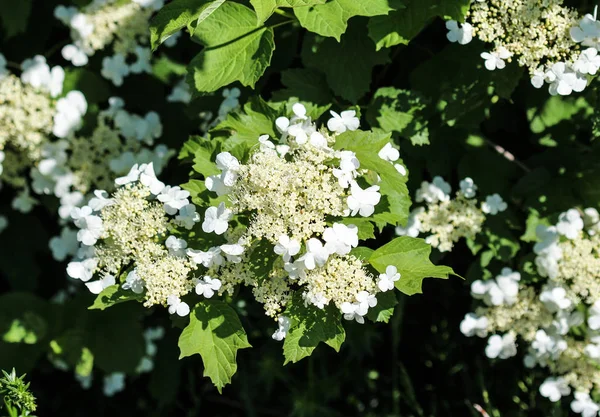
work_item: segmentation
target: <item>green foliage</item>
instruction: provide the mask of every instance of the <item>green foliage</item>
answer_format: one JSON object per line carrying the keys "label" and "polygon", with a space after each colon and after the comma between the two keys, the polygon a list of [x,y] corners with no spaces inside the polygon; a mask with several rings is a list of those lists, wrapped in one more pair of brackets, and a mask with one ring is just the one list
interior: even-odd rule
{"label": "green foliage", "polygon": [[0,22],[4,31],[6,38],[10,38],[23,32],[27,29],[28,22],[32,9],[32,0],[22,0],[24,1],[10,2],[0,2]]}
{"label": "green foliage", "polygon": [[319,343],[323,342],[338,352],[346,337],[345,331],[341,323],[339,311],[335,306],[330,305],[321,310],[313,306],[306,306],[299,293],[291,302],[286,310],[285,315],[293,321],[283,343],[283,351],[285,359],[284,364],[297,362],[306,357],[311,355]]}
{"label": "green foliage", "polygon": [[29,388],[30,384],[31,383],[25,382],[25,375],[17,376],[14,367],[11,372],[2,371],[3,376],[0,380],[0,409],[3,409],[2,405],[4,405],[8,413],[15,416],[26,416],[37,410],[36,399]]}
{"label": "green foliage", "polygon": [[249,0],[256,12],[259,23],[263,23],[274,13],[277,8],[285,8],[320,5],[326,3],[326,0]]}
{"label": "green foliage", "polygon": [[404,0],[405,8],[399,8],[384,16],[378,16],[371,19],[369,23],[369,35],[377,45],[377,49],[387,48],[400,44],[407,44],[425,27],[429,20],[436,16],[447,17],[457,20],[462,21],[470,3],[470,0]]}
{"label": "green foliage", "polygon": [[361,2],[350,0],[332,0],[327,3],[310,7],[301,7],[294,9],[296,16],[303,27],[310,31],[326,37],[332,37],[339,41],[341,36],[345,33],[348,26],[348,20],[355,16],[370,16],[385,15],[392,9],[390,6],[390,0],[371,0],[368,2]]}
{"label": "green foliage", "polygon": [[190,63],[188,69],[188,82],[195,87],[199,93],[209,93],[238,80],[242,85],[253,87],[269,65],[273,51],[275,47],[273,29],[265,26],[260,27],[256,26],[257,15],[250,9],[240,4],[229,2],[225,2],[199,24],[194,32],[194,37],[206,47]]}
{"label": "green foliage", "polygon": [[377,305],[369,309],[367,316],[369,319],[375,322],[381,322],[388,323],[394,313],[394,308],[399,303],[396,295],[394,290],[377,294]]}
{"label": "green foliage", "polygon": [[104,289],[96,298],[93,304],[88,308],[92,310],[96,309],[100,310],[104,310],[114,305],[129,301],[139,301],[143,299],[143,294],[137,294],[132,291],[124,290],[117,285],[113,285]]}
{"label": "green foliage", "polygon": [[384,273],[386,268],[391,265],[395,266],[401,275],[400,280],[396,281],[396,287],[402,292],[408,295],[422,293],[422,281],[426,277],[447,279],[450,275],[454,275],[454,271],[449,266],[437,266],[430,262],[431,247],[420,239],[403,236],[393,240],[385,245],[377,249],[371,256],[368,261],[378,272]]}
{"label": "green foliage", "polygon": [[231,379],[237,369],[236,359],[238,350],[251,347],[248,342],[246,334],[238,317],[234,310],[224,302],[216,300],[207,300],[197,304],[190,316],[190,323],[183,331],[179,339],[179,346],[181,351],[180,358],[182,358],[196,354],[200,354],[204,364],[204,376],[209,377],[220,393],[226,384],[231,383]]}

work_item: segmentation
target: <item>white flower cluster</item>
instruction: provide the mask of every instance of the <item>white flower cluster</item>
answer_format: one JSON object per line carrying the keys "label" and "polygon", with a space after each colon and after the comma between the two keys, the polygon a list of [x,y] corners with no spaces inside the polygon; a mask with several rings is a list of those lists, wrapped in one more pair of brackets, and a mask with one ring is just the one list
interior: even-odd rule
{"label": "white flower cluster", "polygon": [[[114,54],[103,58],[101,74],[118,86],[122,85],[124,77],[130,74],[151,73],[151,51],[148,46],[149,20],[151,14],[163,6],[164,0],[132,0],[128,1],[106,0],[94,0],[80,10],[73,6],[57,6],[54,12],[54,16],[70,28],[72,43],[63,47],[62,56],[76,66],[83,66],[87,64],[90,57],[107,46],[112,44]],[[177,36],[173,36],[164,43],[168,46],[175,45]]]}
{"label": "white flower cluster", "polygon": [[528,346],[523,364],[530,369],[537,366],[547,369],[551,375],[539,387],[540,394],[553,402],[573,393],[572,410],[585,416],[597,416],[600,406],[589,395],[600,387],[600,284],[597,279],[600,268],[600,240],[597,233],[600,228],[600,216],[596,209],[588,208],[582,212],[574,208],[559,215],[557,223],[552,226],[539,225],[537,229],[538,242],[533,247],[537,272],[542,281],[542,285],[532,282],[523,282],[519,273],[506,268],[493,280],[472,282],[471,293],[474,298],[482,301],[484,305],[477,308],[475,312],[466,315],[460,326],[461,332],[467,336],[487,337],[491,333],[486,350],[487,357],[503,359],[517,355],[517,340],[521,339]]}
{"label": "white flower cluster", "polygon": [[435,176],[431,182],[424,181],[416,192],[415,201],[426,205],[417,207],[411,211],[406,226],[397,226],[396,235],[416,237],[420,234],[430,234],[426,237],[425,241],[442,252],[450,251],[455,243],[462,237],[473,239],[480,232],[485,219],[485,215],[495,215],[506,210],[507,206],[499,194],[488,195],[479,209],[475,198],[478,187],[471,178],[466,178],[460,181],[460,189],[456,194],[456,199],[451,199],[451,186],[441,176]]}
{"label": "white flower cluster", "polygon": [[461,24],[451,20],[446,23],[448,40],[464,45],[468,43],[476,36],[484,42],[494,44],[494,51],[481,53],[481,57],[485,60],[485,66],[488,70],[503,69],[513,57],[517,57],[518,64],[529,69],[532,85],[536,88],[540,88],[547,84],[551,95],[569,95],[573,92],[582,92],[588,84],[588,77],[596,74],[600,68],[600,23],[596,19],[596,11],[579,19],[577,12],[564,6],[562,0],[550,0],[542,2],[530,0],[491,0],[483,2],[473,2],[466,23]]}

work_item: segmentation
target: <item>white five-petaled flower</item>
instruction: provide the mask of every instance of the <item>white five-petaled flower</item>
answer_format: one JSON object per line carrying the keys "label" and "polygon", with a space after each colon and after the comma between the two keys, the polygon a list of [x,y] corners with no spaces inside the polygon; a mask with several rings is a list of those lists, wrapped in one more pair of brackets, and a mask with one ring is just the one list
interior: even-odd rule
{"label": "white five-petaled flower", "polygon": [[360,125],[360,120],[356,116],[356,111],[352,110],[346,110],[348,111],[343,111],[339,114],[333,111],[329,111],[333,118],[328,119],[327,126],[330,131],[337,133],[343,133],[347,131],[347,130],[354,131],[358,129]]}
{"label": "white five-petaled flower", "polygon": [[222,201],[218,207],[210,207],[206,210],[202,227],[203,231],[207,233],[211,233],[213,232],[218,235],[221,235],[227,231],[228,227],[228,221],[232,218],[233,214],[231,210],[226,208],[224,203]]}
{"label": "white five-petaled flower", "polygon": [[190,314],[190,308],[187,303],[182,301],[178,296],[174,295],[170,295],[167,299],[168,310],[170,314],[176,314],[181,317],[184,317]]}
{"label": "white five-petaled flower", "polygon": [[175,236],[170,236],[165,240],[165,245],[168,249],[170,254],[174,256],[181,257],[185,256],[186,254],[187,242],[183,239],[178,238]]}
{"label": "white five-petaled flower", "polygon": [[196,285],[195,290],[198,295],[202,295],[206,298],[210,298],[220,289],[222,285],[221,281],[217,278],[213,278],[209,276],[205,276],[200,281],[199,279]]}
{"label": "white five-petaled flower", "polygon": [[565,288],[552,284],[548,284],[543,287],[539,298],[540,300],[550,312],[557,312],[561,310],[566,310],[570,309],[572,305],[572,301],[567,297],[567,292]]}
{"label": "white five-petaled flower", "polygon": [[294,256],[299,253],[301,246],[300,242],[294,239],[290,239],[287,235],[281,235],[278,240],[278,244],[274,248],[275,253],[282,256],[284,262],[289,262],[292,256]]}
{"label": "white five-petaled flower", "polygon": [[560,95],[564,96],[569,95],[574,91],[579,92],[583,91],[587,85],[587,79],[576,72],[569,66],[561,61],[552,65],[548,74],[548,81],[550,85],[549,91],[551,95]]}
{"label": "white five-petaled flower", "polygon": [[379,192],[380,187],[377,185],[373,185],[363,190],[355,181],[350,182],[351,190],[351,194],[346,200],[352,216],[359,214],[363,217],[369,217],[374,213],[376,205],[380,202],[381,196]]}
{"label": "white five-petaled flower", "polygon": [[492,335],[488,340],[488,344],[485,350],[486,356],[491,359],[498,358],[502,359],[506,359],[516,355],[517,351],[514,334],[510,333],[506,333],[506,334],[502,336],[498,335]]}
{"label": "white five-petaled flower", "polygon": [[467,177],[462,180],[461,180],[459,185],[462,193],[464,197],[469,199],[475,197],[478,187],[470,177]]}
{"label": "white five-petaled flower", "polygon": [[116,281],[114,275],[107,274],[102,279],[95,281],[85,283],[86,286],[92,294],[100,294],[102,291],[110,286],[115,285]]}
{"label": "white five-petaled flower", "polygon": [[326,263],[330,253],[323,245],[321,241],[315,238],[310,238],[306,244],[306,253],[301,257],[297,260],[302,262],[307,270],[314,270],[317,266],[322,266]]}
{"label": "white five-petaled flower", "polygon": [[326,228],[323,233],[323,240],[326,242],[325,247],[331,255],[335,253],[341,256],[346,255],[354,248],[358,246],[358,227],[354,225],[347,225],[339,223],[336,223],[331,227]]}
{"label": "white five-petaled flower", "polygon": [[467,313],[463,319],[460,324],[460,330],[465,336],[470,337],[475,335],[482,338],[487,336],[488,332],[487,328],[488,326],[488,318],[484,316],[479,317],[473,313]]}
{"label": "white five-petaled flower", "polygon": [[175,222],[179,225],[189,230],[193,228],[196,223],[200,221],[200,215],[196,211],[196,206],[193,204],[187,204],[180,208],[178,214],[175,218]]}
{"label": "white five-petaled flower", "polygon": [[379,152],[378,155],[381,159],[391,162],[395,162],[399,159],[400,155],[398,150],[392,146],[392,144],[388,142]]}
{"label": "white five-petaled flower", "polygon": [[273,333],[272,337],[274,340],[281,341],[285,338],[289,330],[291,323],[291,321],[288,317],[284,316],[279,316],[277,320],[278,324],[278,329]]}
{"label": "white five-petaled flower", "polygon": [[595,75],[600,67],[600,57],[598,54],[598,50],[594,48],[588,48],[580,53],[578,58],[573,65],[573,69],[583,74]]}
{"label": "white five-petaled flower", "polygon": [[79,279],[84,282],[89,281],[92,277],[95,269],[98,263],[98,259],[94,258],[90,258],[79,261],[74,261],[70,262],[67,266],[67,273],[71,278],[75,279]]}
{"label": "white five-petaled flower", "polygon": [[501,69],[505,68],[506,64],[505,60],[511,57],[512,55],[506,48],[502,47],[497,51],[489,52],[485,52],[481,53],[481,57],[485,60],[485,65],[486,69],[492,71],[496,69]]}
{"label": "white five-petaled flower", "polygon": [[495,215],[506,210],[507,208],[507,204],[498,193],[486,197],[486,201],[482,205],[482,210],[483,212],[491,215]]}
{"label": "white five-petaled flower", "polygon": [[114,200],[109,198],[109,194],[104,190],[94,190],[94,197],[88,202],[88,206],[94,211],[101,211],[105,207],[114,204]]}
{"label": "white five-petaled flower", "polygon": [[102,219],[98,216],[92,214],[92,209],[88,206],[84,206],[81,208],[74,207],[71,212],[71,216],[74,220],[74,224],[80,229],[77,234],[78,241],[88,246],[93,246],[100,237],[104,230]]}
{"label": "white five-petaled flower", "polygon": [[223,258],[221,254],[221,247],[212,247],[206,252],[198,250],[188,249],[186,253],[190,257],[191,261],[199,265],[200,264],[207,268],[209,268],[214,265],[222,265],[223,261]]}
{"label": "white five-petaled flower", "polygon": [[549,399],[550,401],[555,402],[559,401],[562,397],[570,394],[571,390],[569,386],[567,381],[562,377],[555,378],[553,377],[549,377],[541,384],[539,390],[541,395]]}
{"label": "white five-petaled flower", "polygon": [[556,228],[557,232],[569,239],[574,239],[578,236],[580,231],[584,229],[584,223],[577,209],[569,209],[568,211],[560,214]]}
{"label": "white five-petaled flower", "polygon": [[241,255],[245,252],[244,246],[238,243],[234,244],[226,244],[220,246],[221,251],[226,257],[228,262],[237,263],[241,263]]}
{"label": "white five-petaled flower", "polygon": [[368,310],[368,305],[366,306],[358,302],[351,303],[347,302],[343,302],[341,306],[341,311],[345,320],[354,320],[360,324],[364,324],[364,320],[363,316],[367,314]]}
{"label": "white five-petaled flower", "polygon": [[457,42],[462,45],[470,43],[473,37],[473,27],[468,23],[462,23],[459,28],[458,22],[453,20],[446,21],[446,28],[448,29],[447,38],[449,41],[454,43]]}
{"label": "white five-petaled flower", "polygon": [[416,202],[422,202],[424,201],[431,204],[437,203],[439,201],[448,201],[450,198],[451,186],[443,178],[439,176],[435,176],[431,183],[424,181],[421,184],[420,188],[417,190],[415,198]]}
{"label": "white five-petaled flower", "polygon": [[387,292],[385,291],[393,290],[395,286],[395,282],[401,278],[401,274],[398,272],[396,267],[392,265],[386,266],[386,271],[384,274],[380,274],[377,284],[379,288],[383,292]]}
{"label": "white five-petaled flower", "polygon": [[340,185],[344,188],[348,188],[351,182],[356,178],[357,174],[357,170],[360,166],[360,162],[356,157],[355,153],[351,151],[342,151],[335,155],[340,158],[340,164],[339,169],[334,167],[333,171],[333,175],[337,178]]}
{"label": "white five-petaled flower", "polygon": [[166,213],[170,215],[175,215],[182,207],[187,206],[189,203],[188,197],[191,195],[188,191],[184,190],[177,186],[166,186],[162,191],[157,197],[158,200],[163,203],[163,206]]}
{"label": "white five-petaled flower", "polygon": [[580,21],[578,25],[571,28],[570,33],[572,40],[577,43],[581,43],[585,46],[594,47],[599,47],[600,29],[600,23],[596,19],[596,13],[593,14],[586,14]]}
{"label": "white five-petaled flower", "polygon": [[144,281],[137,275],[137,271],[138,270],[134,269],[127,274],[126,280],[122,287],[123,289],[130,290],[137,294],[143,293],[145,286]]}
{"label": "white five-petaled flower", "polygon": [[582,417],[595,417],[599,414],[600,409],[599,405],[594,402],[590,397],[589,393],[583,392],[575,392],[574,394],[575,400],[572,401],[570,405],[572,411],[582,415]]}

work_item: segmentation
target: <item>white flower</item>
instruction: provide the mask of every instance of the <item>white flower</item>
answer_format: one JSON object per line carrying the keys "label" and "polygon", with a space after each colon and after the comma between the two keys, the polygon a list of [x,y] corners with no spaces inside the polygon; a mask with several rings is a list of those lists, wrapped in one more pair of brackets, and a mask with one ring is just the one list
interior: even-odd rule
{"label": "white flower", "polygon": [[79,205],[83,202],[84,197],[82,193],[78,191],[73,191],[75,192],[70,192],[64,195],[60,198],[59,217],[62,219],[68,219],[73,209]]}
{"label": "white flower", "polygon": [[328,144],[327,140],[324,135],[319,132],[313,132],[310,136],[309,140],[309,144],[317,148],[326,149],[328,148]]}
{"label": "white flower", "polygon": [[360,303],[361,307],[365,309],[365,312],[368,308],[375,307],[377,304],[377,299],[375,295],[371,294],[366,291],[360,291],[355,297],[357,302]]}
{"label": "white flower", "polygon": [[140,46],[136,46],[134,52],[136,56],[136,60],[129,68],[131,72],[135,74],[146,73],[152,73],[152,67],[150,62],[151,58],[151,52],[150,48],[145,48]]}
{"label": "white flower", "polygon": [[344,302],[341,306],[341,311],[345,320],[354,320],[360,324],[364,324],[364,320],[363,316],[367,314],[368,308],[366,310],[363,304],[357,302],[355,303]]}
{"label": "white flower", "polygon": [[71,229],[65,226],[61,231],[60,236],[52,237],[49,243],[53,258],[58,261],[63,261],[70,255],[72,256],[76,254],[79,244],[77,238],[77,231]]}
{"label": "white flower", "polygon": [[220,235],[226,232],[228,228],[228,221],[232,218],[233,214],[231,210],[226,208],[224,203],[222,201],[218,207],[209,207],[205,212],[204,221],[202,225],[202,230],[207,233],[211,233],[213,232],[218,235]]}
{"label": "white flower", "polygon": [[225,255],[228,262],[237,263],[241,263],[241,256],[244,252],[244,247],[238,243],[239,244],[228,244],[219,246],[221,250]]}
{"label": "white flower", "polygon": [[70,25],[71,20],[78,12],[77,8],[72,6],[66,7],[62,5],[58,5],[54,10],[54,17],[61,21],[64,25]]}
{"label": "white flower", "polygon": [[202,264],[204,267],[209,268],[214,265],[221,265],[223,262],[223,258],[221,255],[221,248],[217,247],[211,247],[207,252],[191,249],[187,249],[187,254],[191,261],[197,264]]}
{"label": "white flower", "polygon": [[303,260],[299,259],[292,263],[285,263],[284,266],[285,271],[289,274],[290,279],[305,278],[306,276],[306,268]]}
{"label": "white flower", "polygon": [[555,402],[559,401],[562,397],[570,394],[571,390],[569,386],[567,381],[562,377],[554,378],[556,377],[549,377],[541,384],[539,390],[541,395],[549,399],[550,401]]}
{"label": "white flower", "polygon": [[589,393],[583,392],[575,392],[574,396],[575,400],[572,401],[570,405],[572,411],[580,414],[584,417],[593,417],[597,416],[599,411],[600,411],[600,407],[590,398]]}
{"label": "white flower", "polygon": [[260,145],[260,150],[264,152],[264,151],[268,151],[271,150],[271,152],[275,152],[275,144],[269,140],[270,136],[266,134],[264,135],[259,136],[258,140]]}
{"label": "white flower", "polygon": [[173,102],[190,103],[192,97],[191,92],[189,86],[184,79],[176,84],[167,99],[168,102]]}
{"label": "white flower", "polygon": [[193,228],[196,223],[200,221],[200,215],[196,211],[196,206],[193,204],[187,204],[179,209],[179,213],[175,218],[175,223],[189,230]]}
{"label": "white flower", "polygon": [[93,23],[89,22],[88,17],[85,13],[76,12],[70,19],[69,24],[76,33],[78,37],[85,39],[89,37],[93,33],[94,29]]}
{"label": "white flower", "polygon": [[334,168],[333,171],[333,175],[337,178],[340,185],[344,188],[348,188],[351,182],[356,178],[357,174],[357,170],[360,166],[360,162],[356,157],[355,153],[351,151],[342,151],[335,156],[340,158],[340,169]]}
{"label": "white flower", "polygon": [[598,232],[598,228],[600,220],[600,214],[593,206],[588,208],[584,209],[584,217],[583,215],[584,226],[587,230],[589,234],[593,236]]}
{"label": "white flower", "polygon": [[599,330],[600,328],[600,300],[597,300],[588,311],[589,316],[588,317],[587,323],[590,329],[595,330]]}
{"label": "white flower", "polygon": [[550,71],[545,71],[543,66],[535,70],[531,78],[531,83],[534,87],[539,89],[543,86],[546,81],[550,82],[553,81],[554,74]]}
{"label": "white flower", "polygon": [[117,186],[124,185],[134,182],[138,181],[140,176],[140,168],[138,164],[134,164],[131,168],[127,175],[122,177],[119,177],[115,179],[115,183]]}
{"label": "white flower", "polygon": [[76,261],[70,262],[67,266],[67,273],[71,278],[75,279],[79,279],[84,282],[86,282],[90,280],[97,265],[98,261],[96,258],[91,258],[80,261]]}
{"label": "white flower", "polygon": [[138,4],[144,8],[151,8],[156,11],[160,9],[164,6],[164,0],[134,0],[132,1]]}
{"label": "white flower", "polygon": [[467,177],[462,180],[461,180],[459,184],[461,191],[465,198],[466,198],[470,199],[475,197],[478,187],[470,177]]}
{"label": "white flower", "polygon": [[496,69],[501,69],[505,68],[506,64],[504,60],[509,59],[512,55],[506,48],[502,47],[497,51],[494,51],[490,53],[487,52],[481,53],[481,57],[485,60],[485,65],[486,69],[492,71]]}
{"label": "white flower", "polygon": [[59,96],[62,92],[65,74],[63,69],[58,66],[53,67],[52,69],[47,65],[45,57],[37,54],[35,57],[25,60],[21,65],[22,70],[21,79],[24,83],[29,84],[35,88],[47,92],[53,97]]}
{"label": "white flower", "polygon": [[281,341],[285,338],[289,330],[291,323],[291,321],[288,317],[284,316],[279,316],[277,320],[278,324],[278,329],[273,333],[272,337],[274,340]]}
{"label": "white flower", "polygon": [[394,167],[397,171],[399,173],[403,176],[405,176],[407,175],[407,171],[405,167],[403,165],[399,164],[394,164]]}
{"label": "white flower", "polygon": [[341,256],[349,254],[351,249],[357,247],[359,242],[358,235],[358,227],[354,225],[346,225],[344,224],[336,223],[331,227],[326,228],[323,233],[323,240],[326,242],[325,247],[329,252],[331,254],[335,253]]}
{"label": "white flower", "polygon": [[332,116],[327,122],[327,126],[330,131],[337,133],[343,133],[347,131],[347,130],[354,131],[358,129],[360,125],[360,120],[356,116],[356,111],[352,110],[346,110],[348,111],[343,111],[339,114],[333,111],[329,111]]}
{"label": "white flower", "polygon": [[105,396],[110,397],[114,396],[115,394],[124,390],[125,388],[125,373],[116,372],[111,374],[104,377],[103,392]]}
{"label": "white flower", "polygon": [[170,254],[174,256],[181,257],[185,256],[186,254],[187,242],[183,239],[178,238],[174,236],[170,236],[165,240],[165,245],[168,249]]}
{"label": "white flower", "polygon": [[530,350],[530,354],[535,360],[543,366],[547,365],[549,361],[555,361],[559,357],[561,353],[567,349],[567,342],[558,335],[550,335],[542,329],[538,329],[535,335],[535,340],[531,342]]}
{"label": "white flower", "polygon": [[463,319],[460,324],[460,330],[465,336],[470,337],[475,335],[481,338],[486,337],[488,333],[487,326],[488,328],[488,318],[484,316],[480,317],[473,313],[467,313]]}
{"label": "white flower", "polygon": [[448,201],[450,198],[451,187],[443,178],[439,176],[435,176],[432,182],[423,181],[419,190],[417,190],[415,198],[416,202],[422,202],[424,201],[431,204],[437,203],[439,201]]}
{"label": "white flower", "polygon": [[507,209],[507,205],[499,194],[495,193],[486,197],[486,201],[483,203],[481,208],[484,213],[492,215],[495,215],[506,210]]}
{"label": "white flower", "polygon": [[125,77],[130,74],[130,69],[126,62],[125,56],[121,54],[116,54],[111,57],[108,56],[103,58],[102,64],[101,75],[105,78],[111,80],[115,86],[121,86]]}
{"label": "white flower", "polygon": [[94,190],[94,197],[89,200],[88,205],[93,211],[101,211],[105,207],[114,204],[114,200],[107,197],[109,196],[107,192],[103,190]]}
{"label": "white flower", "polygon": [[100,237],[104,230],[102,219],[98,216],[92,214],[92,209],[88,206],[84,206],[81,208],[74,207],[71,212],[71,216],[74,220],[74,224],[80,229],[77,234],[78,241],[88,246],[93,246]]}
{"label": "white flower", "polygon": [[502,336],[498,335],[492,335],[488,340],[488,344],[485,350],[486,356],[491,359],[498,358],[502,359],[506,359],[516,355],[517,351],[515,341],[515,337],[512,333],[508,333]]}
{"label": "white flower", "polygon": [[468,23],[464,23],[459,26],[458,22],[453,20],[446,21],[446,28],[448,29],[447,38],[449,41],[454,43],[457,42],[462,45],[470,43],[473,37],[473,27]]}
{"label": "white flower", "polygon": [[234,185],[238,177],[238,172],[240,165],[238,160],[228,152],[222,152],[216,156],[216,166],[223,172],[219,175],[214,175],[207,178],[206,177],[205,184],[208,190],[215,192],[220,196],[228,193],[230,187]]}
{"label": "white flower", "polygon": [[102,279],[92,282],[88,282],[85,284],[91,293],[96,295],[101,293],[102,291],[110,286],[115,285],[116,281],[114,275],[107,274]]}
{"label": "white flower", "polygon": [[381,196],[379,192],[380,187],[376,185],[371,186],[364,190],[354,181],[350,182],[351,190],[351,194],[346,200],[352,216],[359,214],[363,217],[369,217],[374,213],[376,205],[380,202]]}
{"label": "white flower", "polygon": [[578,58],[573,65],[573,69],[583,74],[595,75],[600,67],[600,56],[598,56],[598,51],[594,48],[588,48],[580,53]]}
{"label": "white flower", "polygon": [[198,295],[202,295],[206,298],[210,298],[221,288],[222,284],[220,280],[216,278],[212,278],[209,276],[204,276],[202,280],[199,280],[196,285],[195,290]]}
{"label": "white flower", "polygon": [[168,311],[171,314],[176,314],[181,317],[187,316],[190,312],[190,308],[188,304],[182,301],[178,296],[174,295],[170,295],[167,299]]}
{"label": "white flower", "polygon": [[17,196],[12,200],[11,207],[16,210],[22,213],[29,213],[38,202],[35,198],[31,197],[29,189],[25,188],[17,194]]}
{"label": "white flower", "polygon": [[557,232],[563,235],[569,239],[574,239],[578,236],[580,231],[584,229],[584,223],[577,209],[571,209],[566,212],[560,214],[556,228]]}
{"label": "white flower", "polygon": [[140,183],[148,187],[153,195],[159,195],[165,187],[165,184],[157,179],[154,170],[153,162],[146,164],[141,164],[139,167],[139,179]]}
{"label": "white flower", "polygon": [[395,231],[396,235],[401,236],[405,236],[416,237],[420,234],[421,222],[417,216],[425,211],[425,207],[418,207],[413,210],[410,213],[407,221],[406,226],[396,226]]}
{"label": "white flower", "polygon": [[325,307],[329,302],[329,301],[322,293],[318,293],[314,294],[310,292],[306,293],[302,294],[303,299],[304,297],[305,303],[309,303],[315,306],[320,309],[324,309]]}
{"label": "white flower", "polygon": [[145,286],[144,282],[137,274],[136,268],[128,273],[125,283],[121,287],[126,290],[130,290],[137,294],[143,293]]}
{"label": "white flower", "polygon": [[290,239],[287,235],[281,235],[278,240],[278,244],[274,248],[275,253],[282,256],[284,262],[289,262],[292,256],[294,256],[299,253],[301,246],[300,242],[294,239]]}
{"label": "white flower", "polygon": [[330,253],[323,245],[321,241],[315,238],[310,238],[306,244],[306,253],[301,257],[297,260],[303,262],[306,269],[311,270],[315,269],[317,265],[318,266],[322,266],[326,263]]}
{"label": "white flower", "polygon": [[556,95],[558,94],[563,96],[570,95],[573,91],[580,92],[584,90],[587,85],[587,80],[585,77],[581,76],[563,62],[559,62],[552,65],[550,69],[551,74],[550,77],[550,86],[549,91],[551,95]]}
{"label": "white flower", "polygon": [[83,117],[87,110],[87,103],[84,95],[78,91],[70,91],[66,96],[58,100],[56,104],[56,112],[53,118],[54,123],[53,128],[53,134],[60,138],[65,138],[77,130],[81,126]]}
{"label": "white flower", "polygon": [[394,162],[398,160],[400,156],[398,150],[392,146],[392,144],[388,142],[378,153],[378,156],[382,159],[390,162]]}
{"label": "white flower", "polygon": [[572,305],[572,301],[568,297],[565,288],[557,286],[553,286],[552,284],[548,284],[543,287],[539,297],[540,300],[550,312],[556,312],[560,310],[566,310],[570,309]]}
{"label": "white flower", "polygon": [[157,197],[158,200],[163,203],[163,206],[166,213],[170,215],[174,215],[183,207],[189,204],[188,198],[190,195],[189,191],[183,190],[177,186],[172,187],[167,185]]}
{"label": "white flower", "polygon": [[587,13],[580,21],[578,26],[575,26],[570,29],[570,34],[574,42],[581,43],[585,46],[596,47],[598,46],[598,38],[600,38],[600,22],[596,21],[596,16]]}
{"label": "white flower", "polygon": [[393,290],[395,286],[395,282],[401,278],[401,274],[398,272],[396,267],[392,265],[386,266],[386,271],[384,274],[380,274],[377,284],[379,288],[383,292],[387,292],[385,291]]}
{"label": "white flower", "polygon": [[84,49],[74,44],[66,44],[61,50],[61,54],[64,59],[71,62],[75,67],[85,66],[89,61],[88,55]]}

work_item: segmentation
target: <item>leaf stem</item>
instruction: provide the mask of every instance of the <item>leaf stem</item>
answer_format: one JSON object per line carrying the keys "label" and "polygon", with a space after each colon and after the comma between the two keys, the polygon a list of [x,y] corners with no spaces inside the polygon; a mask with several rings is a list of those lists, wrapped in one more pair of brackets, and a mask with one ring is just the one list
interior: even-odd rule
{"label": "leaf stem", "polygon": [[273,29],[278,27],[283,26],[290,23],[293,23],[297,20],[293,19],[289,19],[291,20],[288,20],[271,25],[268,26],[268,28],[272,28]]}
{"label": "leaf stem", "polygon": [[274,10],[274,14],[275,13],[288,18],[289,19],[296,20],[296,19],[295,15],[291,13],[281,9],[278,8]]}

